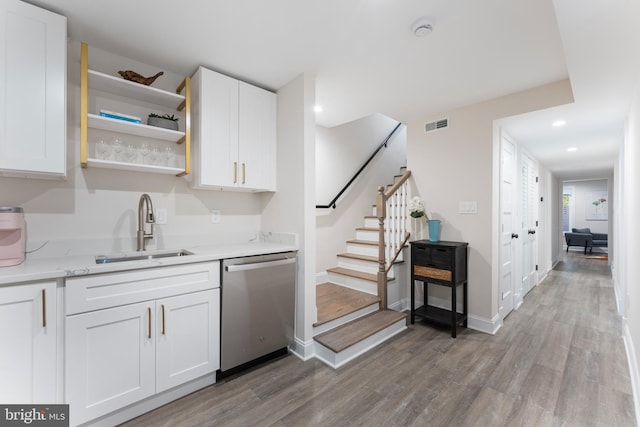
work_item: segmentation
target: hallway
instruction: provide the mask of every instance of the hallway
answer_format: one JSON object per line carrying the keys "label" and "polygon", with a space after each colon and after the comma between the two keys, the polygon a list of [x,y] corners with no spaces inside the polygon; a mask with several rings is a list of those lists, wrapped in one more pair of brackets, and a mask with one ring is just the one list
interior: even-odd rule
{"label": "hallway", "polygon": [[315,360],[302,362],[293,356],[288,356],[237,377],[233,377],[131,421],[127,426],[393,426],[576,426],[635,426],[634,405],[626,355],[607,261],[569,252],[547,278],[527,295],[522,306],[508,316],[504,325],[494,337],[471,330],[460,330],[457,339],[452,339],[448,331],[417,322],[406,331],[373,351],[335,371]]}

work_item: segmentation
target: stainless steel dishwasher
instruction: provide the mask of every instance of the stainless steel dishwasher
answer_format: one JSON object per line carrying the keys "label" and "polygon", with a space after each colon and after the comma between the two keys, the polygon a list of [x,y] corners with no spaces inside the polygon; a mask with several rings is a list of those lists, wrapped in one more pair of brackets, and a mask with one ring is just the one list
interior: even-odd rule
{"label": "stainless steel dishwasher", "polygon": [[286,353],[294,338],[295,287],[297,252],[280,253],[229,259],[223,260],[221,287],[221,367],[219,375],[224,376],[271,357]]}

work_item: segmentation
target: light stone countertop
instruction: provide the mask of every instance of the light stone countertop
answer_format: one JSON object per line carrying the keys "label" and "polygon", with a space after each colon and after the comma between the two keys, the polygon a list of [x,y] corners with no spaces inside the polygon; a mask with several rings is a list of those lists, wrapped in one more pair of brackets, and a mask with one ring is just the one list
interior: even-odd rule
{"label": "light stone countertop", "polygon": [[[29,255],[21,265],[7,267],[0,267],[0,286],[4,286],[28,282],[52,280],[77,276],[150,268],[156,267],[186,264],[273,253],[293,251],[299,250],[294,243],[263,242],[229,243],[217,245],[183,246],[179,247],[191,253],[191,255],[142,260],[127,261],[103,264],[96,264],[95,259],[96,254],[38,258],[30,259]],[[127,251],[129,252],[109,253],[110,256],[120,256],[144,254],[145,252]],[[167,252],[162,250],[148,250],[147,255],[156,252]]]}

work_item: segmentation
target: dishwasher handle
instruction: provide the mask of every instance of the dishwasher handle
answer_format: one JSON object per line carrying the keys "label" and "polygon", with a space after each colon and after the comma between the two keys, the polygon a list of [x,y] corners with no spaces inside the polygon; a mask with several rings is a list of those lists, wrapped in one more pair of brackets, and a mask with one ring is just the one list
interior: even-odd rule
{"label": "dishwasher handle", "polygon": [[225,266],[225,271],[230,272],[235,272],[253,270],[271,267],[292,264],[296,262],[296,258],[290,258],[278,260],[261,262],[248,264],[244,264],[230,265]]}

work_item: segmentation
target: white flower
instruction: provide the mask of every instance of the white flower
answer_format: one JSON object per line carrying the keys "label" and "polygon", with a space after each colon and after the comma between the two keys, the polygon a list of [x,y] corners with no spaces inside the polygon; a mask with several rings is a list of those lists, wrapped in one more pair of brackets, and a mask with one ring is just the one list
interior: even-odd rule
{"label": "white flower", "polygon": [[408,203],[408,209],[411,217],[418,218],[426,215],[424,203],[418,196],[414,196]]}

